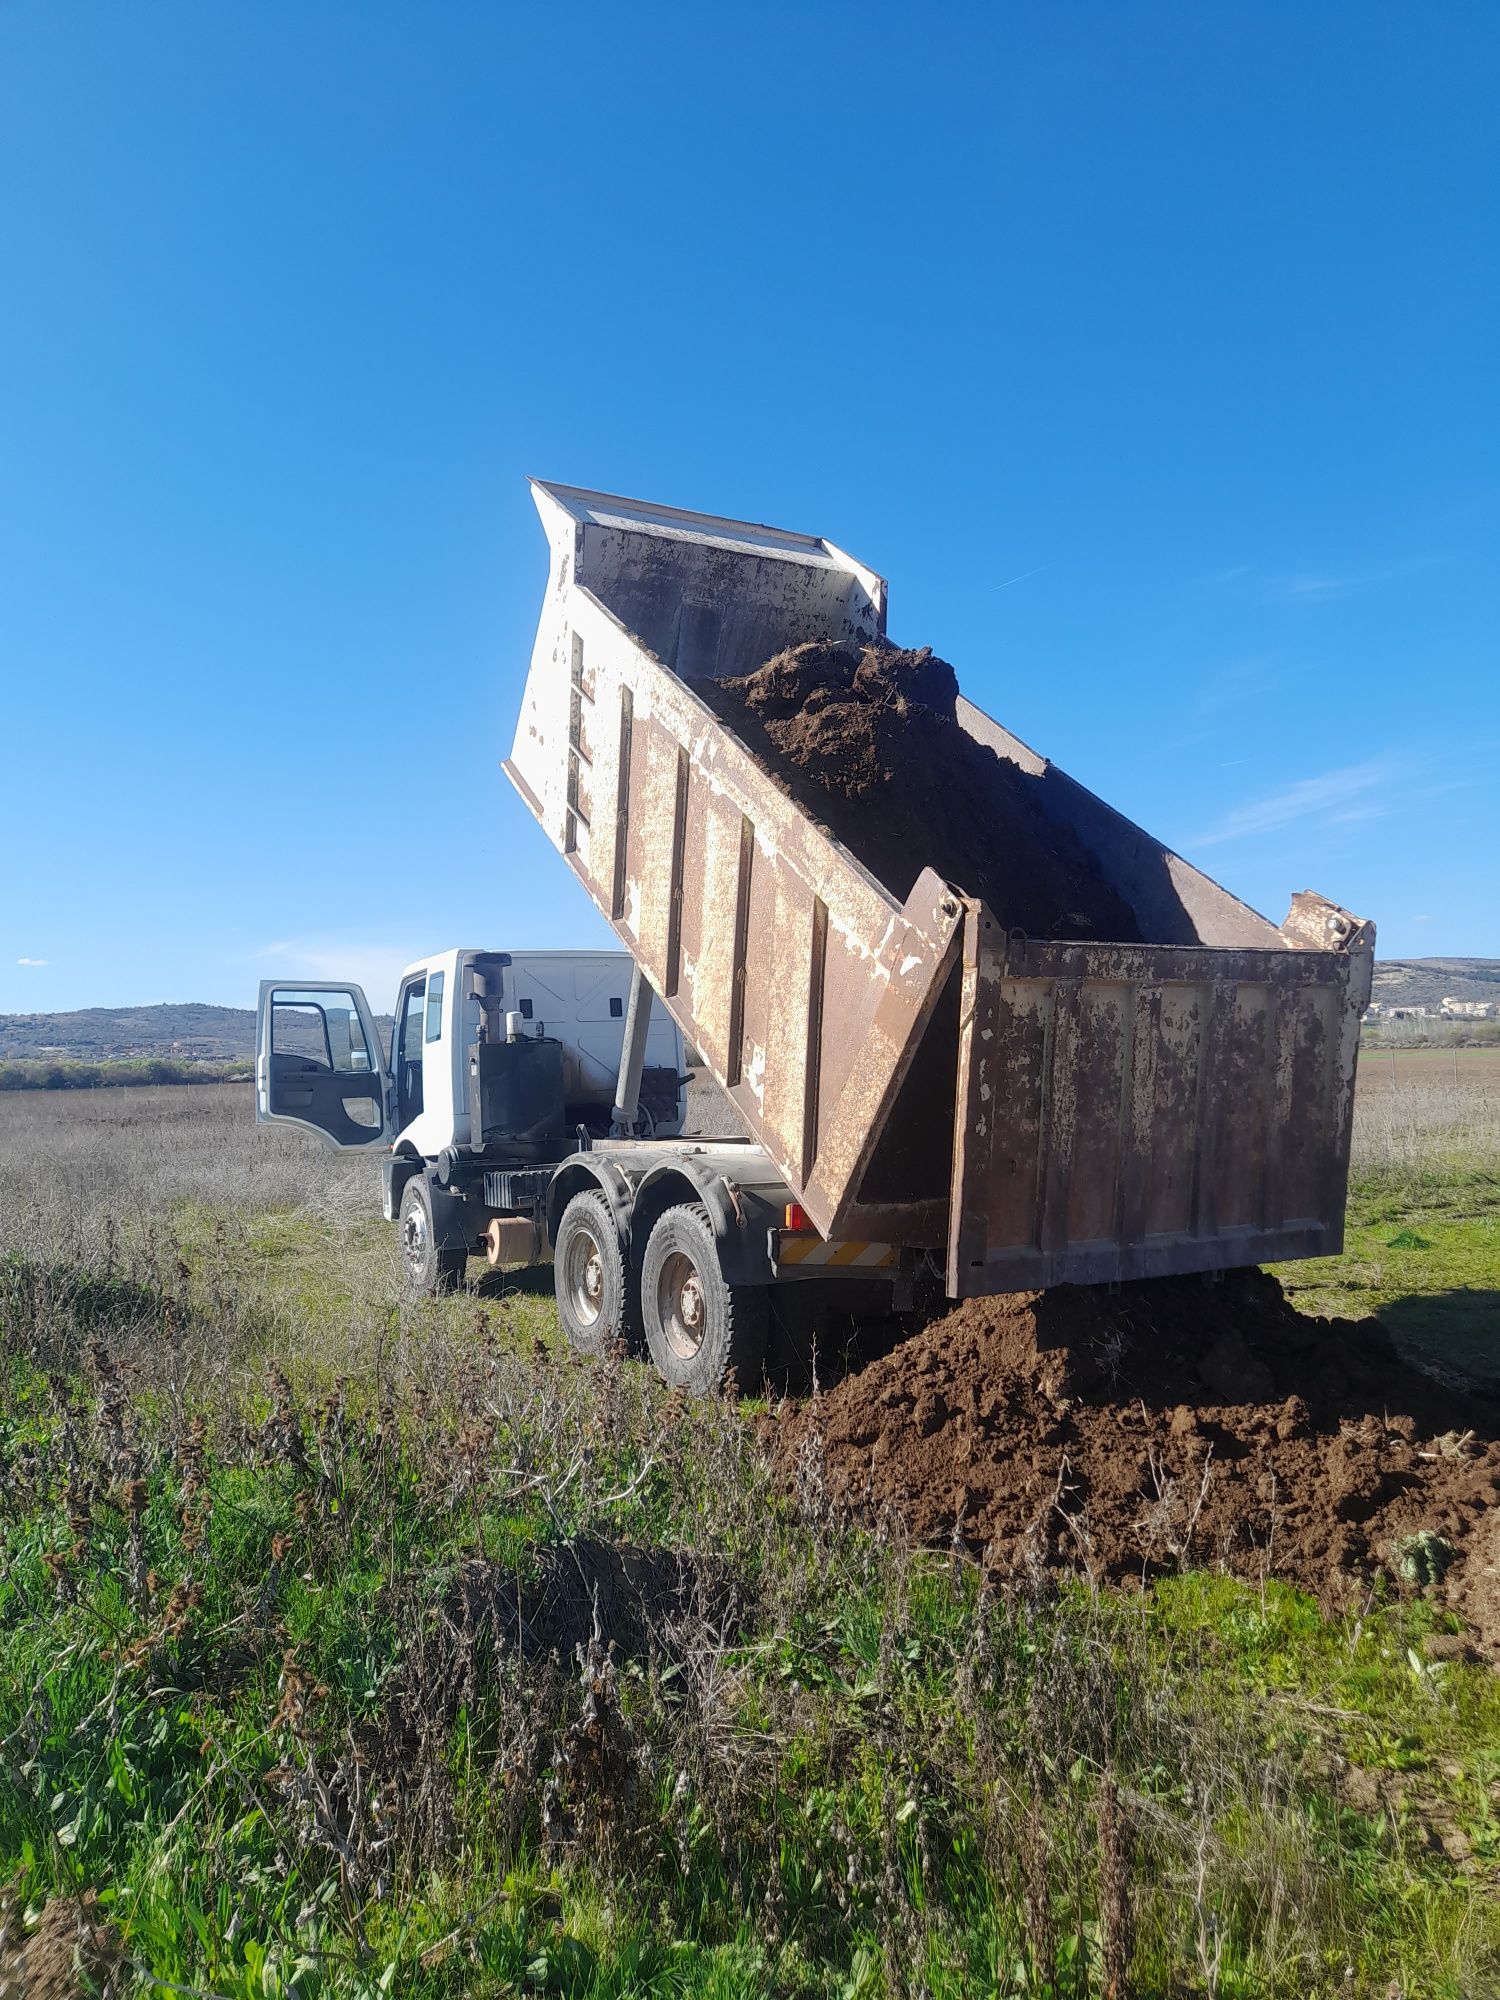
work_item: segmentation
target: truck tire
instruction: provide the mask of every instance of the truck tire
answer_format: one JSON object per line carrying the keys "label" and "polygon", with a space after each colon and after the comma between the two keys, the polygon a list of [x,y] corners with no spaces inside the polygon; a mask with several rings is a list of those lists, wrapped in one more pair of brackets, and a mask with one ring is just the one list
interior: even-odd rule
{"label": "truck tire", "polygon": [[439,1245],[430,1187],[425,1173],[417,1173],[407,1182],[401,1197],[398,1226],[402,1263],[409,1284],[417,1292],[431,1296],[450,1293],[463,1283],[468,1259],[465,1249]]}
{"label": "truck tire", "polygon": [[604,1194],[595,1189],[574,1195],[563,1210],[554,1241],[554,1284],[559,1321],[570,1346],[586,1354],[599,1354],[615,1339],[631,1347],[637,1344],[638,1318],[631,1276],[611,1206]]}
{"label": "truck tire", "polygon": [[641,1305],[646,1342],[657,1369],[668,1382],[698,1395],[711,1395],[726,1387],[751,1390],[757,1383],[766,1344],[768,1320],[766,1292],[764,1286],[730,1286],[724,1278],[711,1219],[704,1206],[693,1204],[670,1208],[659,1217],[648,1238],[642,1266]]}

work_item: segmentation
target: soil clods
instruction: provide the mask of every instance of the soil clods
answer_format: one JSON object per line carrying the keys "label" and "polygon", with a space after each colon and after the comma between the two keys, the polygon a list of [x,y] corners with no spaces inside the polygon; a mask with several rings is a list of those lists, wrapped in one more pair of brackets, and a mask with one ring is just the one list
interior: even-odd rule
{"label": "soil clods", "polygon": [[820,1478],[832,1499],[872,1518],[895,1515],[918,1541],[963,1544],[1003,1575],[1078,1570],[1112,1582],[1216,1563],[1251,1581],[1280,1576],[1342,1604],[1383,1574],[1394,1590],[1428,1590],[1456,1608],[1500,1657],[1500,1428],[1494,1408],[1403,1364],[1377,1321],[1322,1321],[1297,1313],[1270,1274],[1238,1271],[1211,1285],[1189,1278],[966,1301],[817,1398],[782,1405],[771,1446],[787,1484]]}
{"label": "soil clods", "polygon": [[956,887],[986,901],[1003,926],[1038,938],[1138,942],[1141,936],[1133,911],[1074,833],[1042,813],[1034,777],[971,738],[957,720],[958,685],[951,665],[930,653],[875,644],[859,652],[821,641],[786,650],[747,676],[698,684],[698,690],[779,783],[903,902],[924,867],[931,866]]}

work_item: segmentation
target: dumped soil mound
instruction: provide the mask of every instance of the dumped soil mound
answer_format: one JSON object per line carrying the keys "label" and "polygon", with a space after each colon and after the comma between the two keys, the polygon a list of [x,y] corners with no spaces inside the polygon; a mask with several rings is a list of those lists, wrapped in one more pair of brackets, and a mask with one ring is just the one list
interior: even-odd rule
{"label": "dumped soil mound", "polygon": [[1401,1362],[1377,1321],[1317,1321],[1296,1312],[1272,1276],[1245,1270],[1211,1287],[1194,1278],[967,1301],[815,1400],[782,1406],[772,1446],[788,1484],[820,1474],[831,1498],[875,1518],[889,1509],[923,1542],[962,1541],[1002,1573],[1079,1569],[1113,1581],[1216,1562],[1251,1580],[1277,1575],[1340,1603],[1382,1570],[1401,1588],[1435,1587],[1500,1653],[1500,1429],[1495,1408],[1436,1382]]}
{"label": "dumped soil mound", "polygon": [[1047,819],[1036,800],[1037,780],[973,740],[956,721],[957,682],[952,667],[929,652],[873,645],[860,653],[819,641],[782,652],[749,676],[699,685],[699,690],[769,772],[902,901],[929,864],[957,887],[986,901],[1003,926],[1044,938],[1139,942],[1135,915],[1073,832]]}

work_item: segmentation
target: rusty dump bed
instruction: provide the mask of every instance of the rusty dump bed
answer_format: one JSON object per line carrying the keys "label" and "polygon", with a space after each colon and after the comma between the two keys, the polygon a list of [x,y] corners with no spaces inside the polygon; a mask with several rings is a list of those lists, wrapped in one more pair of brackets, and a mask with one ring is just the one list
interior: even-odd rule
{"label": "rusty dump bed", "polygon": [[747,673],[784,647],[820,637],[863,645],[885,633],[885,583],[826,541],[540,483],[533,492],[552,546],[549,585],[507,773],[823,1234],[928,1248],[944,1260],[951,1295],[1196,1271],[1331,1253],[1341,1248],[1358,1025],[1370,988],[1374,930],[1317,896],[1299,895],[1280,931],[960,699],[957,716],[969,735],[1031,774],[1043,812],[1072,829],[1134,912],[1141,943],[1059,943],[1004,934],[985,905],[925,868],[903,904],[785,793],[695,692],[694,681]]}

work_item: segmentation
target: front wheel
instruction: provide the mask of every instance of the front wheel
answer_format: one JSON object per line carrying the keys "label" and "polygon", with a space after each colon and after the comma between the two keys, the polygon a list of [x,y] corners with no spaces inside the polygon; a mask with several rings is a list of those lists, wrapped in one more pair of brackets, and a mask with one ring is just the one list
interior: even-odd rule
{"label": "front wheel", "polygon": [[468,1262],[465,1250],[439,1245],[427,1175],[419,1172],[408,1181],[401,1197],[398,1226],[402,1263],[409,1285],[420,1294],[435,1295],[452,1292],[462,1283]]}
{"label": "front wheel", "polygon": [[767,1332],[767,1300],[764,1286],[729,1286],[723,1275],[714,1231],[706,1208],[695,1204],[668,1208],[653,1227],[646,1246],[641,1275],[641,1301],[646,1341],[655,1365],[667,1381],[700,1396],[714,1393],[724,1386],[746,1390],[754,1386],[764,1354]]}

